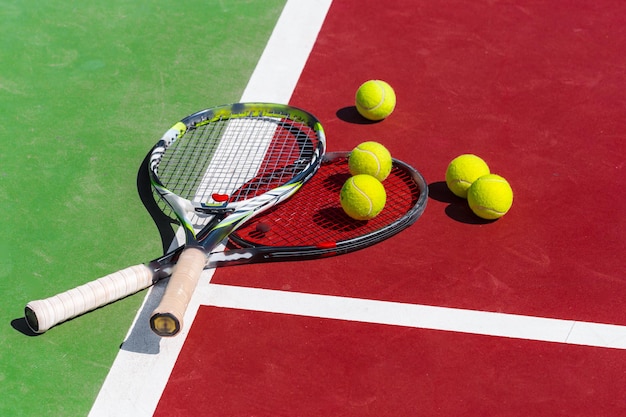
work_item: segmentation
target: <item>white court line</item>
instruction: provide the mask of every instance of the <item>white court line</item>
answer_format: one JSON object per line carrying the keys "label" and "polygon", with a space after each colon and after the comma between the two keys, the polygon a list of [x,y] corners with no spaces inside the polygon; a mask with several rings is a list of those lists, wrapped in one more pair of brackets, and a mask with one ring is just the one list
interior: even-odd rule
{"label": "white court line", "polygon": [[384,301],[282,291],[209,284],[207,305],[230,308],[370,323],[439,330],[539,341],[620,349],[626,349],[626,326],[615,325],[519,315]]}
{"label": "white court line", "polygon": [[293,92],[310,53],[314,45],[332,0],[289,0],[286,5],[280,18],[241,98],[241,102],[269,102],[287,104]]}
{"label": "white court line", "polygon": [[[148,322],[149,315],[161,298],[166,282],[161,282],[150,289],[108,374],[90,412],[89,417],[113,417],[122,416],[145,417],[152,416],[187,335],[186,327],[176,338],[159,338],[149,329]],[[288,0],[242,97],[241,102],[261,101],[287,104],[292,94],[329,9],[332,0]],[[184,323],[192,323],[199,306],[208,299],[209,285],[213,270],[207,270],[203,274],[197,289],[194,293],[184,318]],[[185,240],[179,235],[179,241]]]}

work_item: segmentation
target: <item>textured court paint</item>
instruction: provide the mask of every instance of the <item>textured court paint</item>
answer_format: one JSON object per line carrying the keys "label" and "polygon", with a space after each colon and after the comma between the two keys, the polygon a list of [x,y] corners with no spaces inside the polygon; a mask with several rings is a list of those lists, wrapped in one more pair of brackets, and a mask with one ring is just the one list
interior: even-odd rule
{"label": "textured court paint", "polygon": [[284,0],[254,1],[184,1],[173,7],[169,1],[43,2],[34,7],[18,0],[0,1],[0,102],[2,149],[0,153],[0,204],[4,212],[0,224],[0,294],[4,302],[0,303],[0,416],[86,416],[145,293],[132,297],[63,324],[38,337],[24,336],[23,306],[32,299],[46,297],[133,264],[154,258],[160,251],[160,238],[137,194],[137,171],[150,147],[173,122],[196,110],[238,100],[284,5]]}
{"label": "textured court paint", "polygon": [[420,417],[447,416],[474,417],[478,416],[535,417],[573,416],[579,417],[624,415],[626,404],[623,393],[626,376],[624,351],[483,336],[329,319],[206,306],[201,306],[196,318],[198,325],[192,328],[154,417],[201,416],[210,417],[235,416],[296,416],[307,417],[330,416],[387,417],[410,416]]}
{"label": "textured court paint", "polygon": [[[482,409],[468,408],[464,408],[470,415],[485,414],[485,411],[491,411],[483,409],[490,404],[490,399],[502,405],[503,394],[507,393],[505,389],[512,386],[511,383],[514,382],[521,388],[521,392],[527,392],[528,387],[534,388],[538,386],[531,383],[534,381],[540,380],[547,390],[543,392],[553,392],[555,385],[554,380],[550,378],[545,379],[537,379],[538,374],[540,376],[546,375],[546,367],[540,366],[536,369],[531,366],[538,360],[553,366],[563,367],[561,361],[570,356],[565,354],[571,352],[569,348],[567,353],[557,349],[555,354],[551,351],[545,350],[545,354],[532,355],[528,360],[528,362],[531,368],[525,369],[519,366],[520,353],[527,353],[529,344],[523,343],[520,345],[516,345],[516,349],[504,349],[509,355],[503,354],[504,360],[498,363],[504,364],[504,368],[502,368],[495,366],[489,361],[480,361],[478,364],[473,358],[478,357],[479,359],[483,357],[485,350],[481,348],[484,346],[480,343],[473,349],[470,350],[476,356],[470,355],[459,355],[457,359],[450,364],[449,356],[443,355],[437,357],[433,371],[439,370],[442,373],[437,376],[449,377],[449,374],[442,371],[450,372],[453,376],[459,376],[458,372],[459,368],[464,371],[469,370],[475,372],[464,374],[474,378],[472,380],[476,382],[475,386],[479,388],[479,393],[484,394],[479,397],[473,396],[464,397],[467,401],[471,401],[472,407],[482,406]],[[436,83],[432,84],[425,81],[432,81],[433,73],[438,73],[440,68],[436,66],[434,68],[430,68],[430,72],[425,72],[428,76],[423,79],[424,83],[418,84],[422,87],[426,87],[426,89],[431,88],[439,93],[446,93],[440,97],[435,94],[432,94],[432,91],[422,99],[422,113],[426,105],[435,105],[433,112],[445,110],[446,105],[456,111],[451,113],[450,119],[442,120],[438,121],[438,122],[425,120],[422,118],[421,126],[429,128],[424,131],[420,131],[419,135],[426,135],[426,130],[431,138],[435,136],[434,133],[447,133],[451,136],[460,132],[461,127],[465,127],[466,131],[471,131],[471,139],[482,138],[479,142],[484,144],[489,142],[492,138],[483,130],[486,124],[497,122],[499,120],[474,120],[472,116],[480,115],[482,113],[477,113],[475,108],[471,106],[466,109],[457,102],[458,97],[468,94],[468,96],[474,99],[480,99],[485,91],[479,89],[473,90],[470,88],[471,91],[463,90],[463,95],[459,94],[458,89],[463,86],[459,84],[451,83],[446,84]],[[598,376],[604,380],[608,379],[607,385],[610,389],[606,390],[600,383],[595,389],[584,391],[590,394],[597,394],[591,398],[595,400],[581,405],[584,406],[578,410],[572,409],[572,411],[580,411],[582,415],[588,416],[592,414],[596,405],[605,406],[615,404],[615,398],[621,398],[619,393],[613,395],[615,391],[611,390],[616,386],[613,382],[624,376],[623,373],[613,374],[613,369],[620,371],[619,367],[609,367],[608,369],[600,370],[595,374],[587,369],[585,373],[588,377],[585,381],[590,382],[597,381]],[[496,278],[490,270],[483,265],[477,270],[467,269],[467,276],[471,277],[475,292],[473,292],[474,295],[478,295],[483,302],[493,302],[498,300],[493,297],[493,292],[497,290],[503,291],[515,289],[515,287],[507,287],[503,281],[495,279]],[[543,246],[540,244],[544,241],[542,240],[538,242],[534,242],[530,249],[521,245],[510,247],[507,248],[507,255],[512,256],[525,266],[530,268],[530,270],[524,274],[524,278],[528,277],[530,273],[534,272],[538,268],[548,267],[550,262],[550,257],[546,254],[539,251]],[[609,35],[611,31],[623,27],[623,25],[609,25],[599,26],[595,25],[593,20],[589,18],[589,16],[596,17],[598,16],[598,10],[593,6],[589,6],[589,9],[582,10],[586,13],[581,13],[580,16],[585,16],[585,19],[580,19],[580,25],[578,25],[571,31],[563,31],[563,33],[572,34],[570,33],[578,34],[581,40],[589,41],[589,37],[585,38],[581,35],[595,34],[594,40],[598,40],[597,34],[602,32],[598,29],[607,30],[606,35]],[[579,77],[572,77],[564,80],[572,85],[572,91],[581,89],[573,87],[588,86],[582,89],[583,92],[588,92],[594,85],[602,87],[604,92],[610,93],[614,89],[610,88],[607,89],[607,84],[602,85],[603,80],[612,84],[616,83],[615,73],[610,73],[608,78],[604,77],[600,77],[598,73],[592,74],[579,74]],[[580,375],[580,368],[586,363],[595,366],[595,362],[599,360],[601,364],[607,363],[612,364],[614,363],[621,364],[621,356],[617,356],[615,360],[611,360],[606,357],[611,355],[611,352],[605,354],[601,353],[598,355],[595,354],[582,358],[578,355],[574,364],[579,366],[568,366],[566,374],[563,374],[569,378],[559,378],[556,380],[560,382],[564,381],[568,383],[566,387],[568,387],[572,379],[569,377]],[[466,293],[465,289],[461,284],[460,276],[446,275],[442,276],[436,276],[442,280],[444,284],[448,284],[448,287],[440,288],[431,288],[427,295],[430,296],[440,297],[436,301],[446,301],[446,298],[453,295],[459,297],[459,295]],[[442,212],[445,206],[445,212],[453,219],[461,219],[467,221],[470,219],[466,216],[466,212],[459,211],[459,208],[454,206],[454,201],[448,201],[445,196],[440,193],[438,195],[435,189],[433,196],[440,199],[435,202],[432,202],[434,207],[438,207]],[[445,353],[450,347],[459,346],[463,348],[468,346],[467,342],[474,338],[465,339],[467,338],[458,339],[447,334],[445,334],[433,343],[434,348],[431,352],[441,352]],[[472,43],[477,44],[484,43],[485,39],[478,36],[468,38],[463,36],[468,34],[468,32],[460,30],[458,26],[454,26],[444,33],[448,36],[456,34],[456,36],[451,39],[461,44],[460,46],[465,47],[467,42],[472,41]],[[603,275],[601,270],[599,271],[593,268],[586,268],[585,271],[592,277],[589,280],[593,286],[594,281],[598,281],[596,289],[599,289],[607,283],[612,283],[617,287],[619,287],[619,280],[615,280],[609,275]],[[504,10],[512,10],[517,13],[516,17],[531,16],[533,11],[528,2],[516,2],[519,4],[509,4],[503,5],[499,3],[490,3],[490,6],[497,7],[504,7]],[[493,230],[495,228],[501,232],[495,237],[506,237],[505,231],[500,227],[493,227],[490,229],[485,228],[484,225],[476,225],[460,224],[455,227],[453,223],[443,223],[443,224],[457,231],[464,228],[473,228],[474,231],[478,229],[489,230]],[[423,48],[411,49],[407,49],[407,51],[411,51],[426,57],[430,54],[432,58],[438,58],[440,61],[443,57],[440,52],[448,50],[447,44],[442,44],[442,46],[446,46],[446,48],[440,48],[433,51]],[[563,178],[557,178],[559,185],[564,183],[570,187],[580,179],[570,173],[566,175],[562,173],[566,171],[555,171],[556,174],[560,174]],[[442,169],[445,169],[445,163],[442,164],[444,157],[440,155],[438,159],[440,167],[435,166],[438,164],[429,165],[428,168],[430,177],[441,175]],[[459,139],[457,137],[437,137],[437,139],[441,139],[441,143],[444,149],[450,149],[456,142]],[[441,3],[433,2],[433,7],[436,7],[438,12],[458,14],[461,8],[447,7],[441,7]],[[383,288],[381,292],[384,296],[386,290],[402,291],[408,283],[404,282],[393,285],[391,289],[388,284],[382,287]],[[546,118],[547,116],[541,106],[535,106],[536,112],[535,116],[540,120],[545,127],[548,120]],[[548,167],[553,168],[554,167],[554,163],[547,159],[543,160],[539,160],[535,159],[528,161],[524,168],[527,169],[540,162],[548,165]],[[540,398],[541,402],[535,406],[545,411],[545,403],[553,403],[553,399],[548,396],[543,396]],[[408,9],[414,16],[418,16],[423,20],[419,23],[423,23],[424,14],[420,14],[425,10],[413,7]],[[550,288],[560,289],[570,293],[576,290],[577,287],[565,286],[554,284]],[[618,227],[617,230],[607,230],[609,240],[623,235],[616,234],[616,232],[622,233],[623,228]],[[433,415],[432,411],[433,407],[428,407],[428,403],[422,402],[419,405],[421,410],[428,412],[428,415]],[[441,20],[434,22],[439,24],[435,26],[427,26],[432,30],[441,28],[441,24],[450,22],[451,19],[439,19]],[[543,131],[543,138],[552,140],[554,145],[558,143],[558,142],[554,136],[550,137],[550,130]],[[482,283],[476,280],[483,275],[492,280],[485,283],[488,284],[493,284],[488,286],[484,285],[476,285]],[[608,53],[599,44],[597,50],[592,48],[591,52],[601,55]],[[346,141],[350,138],[343,138],[335,136],[339,140],[335,144],[338,148],[345,149],[347,148],[341,145],[342,140]],[[523,408],[519,408],[519,410],[524,412],[524,415],[537,415],[536,410],[524,410]],[[459,15],[460,19],[451,21],[463,24],[467,24],[468,22],[461,13]],[[536,46],[540,45],[545,48],[545,43],[540,42],[538,43],[532,43],[534,47],[526,50],[528,52],[536,51]],[[592,255],[602,255],[602,251],[606,249],[600,245],[600,248],[592,252]],[[408,13],[406,14],[394,10],[396,13],[395,17],[399,19],[408,16]],[[603,6],[618,7],[620,3],[612,2],[603,3]],[[496,339],[496,343],[492,345],[496,349],[502,349],[503,343]],[[528,103],[532,103],[533,94],[527,95],[522,94],[527,102]],[[588,230],[580,230],[580,228],[576,228],[576,232],[581,232],[580,238],[582,239],[588,236],[584,233]],[[623,16],[624,15],[621,10],[617,10],[617,12],[605,15],[605,19],[608,15],[619,16]],[[485,233],[477,233],[482,240],[489,236],[493,236],[493,234]],[[449,262],[449,258],[439,258],[439,264],[434,264],[435,267],[439,266],[443,262]],[[504,369],[508,371],[511,367],[516,368],[518,372],[506,372],[503,374],[498,374]],[[299,100],[303,101],[306,96],[306,90],[303,90],[304,92],[297,96]],[[274,277],[266,275],[259,277],[266,282]],[[565,209],[565,214],[573,215],[575,214],[569,207]],[[343,116],[350,115],[349,109],[338,113]],[[295,328],[301,330],[301,325],[302,321],[296,320],[296,324]],[[546,11],[551,11],[549,10],[538,10],[543,13],[534,14],[534,16],[544,16]],[[619,146],[621,143],[618,136],[614,136],[616,145]],[[268,328],[272,329],[276,325],[276,321],[272,320]],[[572,406],[567,402],[568,398],[567,397],[563,403],[566,408]],[[485,24],[477,24],[475,29],[485,28]],[[376,126],[370,126],[370,128],[383,129],[383,124]],[[403,344],[401,343],[407,339],[405,338],[401,338],[393,341]],[[293,282],[281,282],[280,285],[289,286]],[[231,346],[227,343],[225,343],[229,353],[232,352]],[[329,277],[324,275],[321,279],[328,283]],[[615,62],[611,60],[599,59],[598,62]],[[423,158],[432,157],[432,153],[425,153]],[[608,414],[609,415],[618,415],[621,413],[614,413],[612,408]],[[607,126],[611,126],[613,132],[615,129],[615,124],[607,123]],[[276,268],[271,270],[274,276],[278,276]],[[574,390],[569,390],[564,392],[570,396],[572,392],[577,392]],[[532,143],[538,146],[543,142],[538,140]],[[571,306],[573,312],[577,312],[577,305]],[[548,6],[553,5],[558,3],[543,2]],[[507,29],[506,34],[515,34],[516,32],[508,30]],[[558,206],[552,205],[546,208],[551,209],[558,208]],[[452,79],[452,81],[464,80],[463,76],[456,79]],[[464,389],[465,385],[459,386],[457,392]],[[452,380],[446,380],[449,382],[459,381],[459,377]],[[619,48],[622,44],[618,42],[617,44],[613,43],[610,45],[615,45]],[[607,100],[613,102],[612,97],[603,97]],[[478,2],[478,7],[484,7],[484,3]],[[464,9],[474,13],[476,11],[470,7],[469,9]],[[437,63],[437,59],[429,61],[430,64]],[[455,117],[459,117],[459,113],[462,117],[462,120],[455,120]],[[544,234],[539,237],[544,240],[548,237]],[[546,353],[547,354],[552,361],[544,359]],[[588,309],[591,307],[587,304],[582,306],[583,308]],[[616,310],[609,307],[608,312],[611,313]],[[319,284],[319,282],[313,283],[311,281],[310,286],[314,288],[314,284]],[[441,39],[445,41],[451,41],[450,37]],[[463,139],[462,143],[468,144],[468,139]],[[337,91],[335,90],[327,90],[336,95]],[[242,334],[249,334],[249,331],[243,330]],[[458,66],[458,68],[467,69],[467,66]],[[586,103],[583,102],[578,102],[578,107]],[[352,285],[344,281],[340,284],[347,285]],[[401,369],[405,369],[401,360],[400,363]],[[615,376],[615,378],[606,378],[606,375]],[[518,27],[526,29],[529,27],[525,25]],[[309,278],[305,276],[301,281],[309,280]],[[264,391],[260,392],[256,391],[257,394],[264,395]],[[350,31],[352,28],[346,26],[346,31]],[[233,332],[236,338],[239,334],[239,332]],[[481,365],[493,365],[489,367],[476,366]],[[424,72],[414,71],[417,74],[424,74]],[[619,123],[619,120],[624,120],[619,118],[613,123]],[[332,124],[336,124],[337,120],[331,120]],[[343,276],[347,275],[346,271],[342,270]],[[600,315],[602,311],[596,311],[595,314]],[[489,381],[493,381],[494,386],[489,385]],[[572,401],[579,401],[579,398],[573,398]],[[204,343],[200,341],[201,347],[205,347]],[[463,63],[471,62],[471,60],[464,60]],[[328,112],[334,112],[335,109],[329,109]],[[406,121],[407,120],[401,117],[398,123],[402,120]],[[571,267],[568,272],[575,272]],[[561,299],[559,298],[556,304],[560,304]],[[363,381],[367,379],[359,378],[358,381]],[[573,117],[581,112],[577,112],[571,116]],[[418,266],[423,266],[425,265],[418,262]],[[494,52],[494,48],[490,48],[489,51]],[[615,262],[609,264],[609,266],[614,266]],[[222,329],[221,325],[217,325],[218,329]],[[204,350],[198,350],[194,352],[204,352]],[[549,371],[548,375],[556,375]],[[333,127],[330,132],[336,132]],[[97,62],[93,64],[96,68],[98,63]],[[511,39],[504,39],[505,43]],[[455,48],[454,52],[459,52],[459,50]],[[621,204],[622,200],[618,200],[618,204]],[[607,267],[600,264],[600,268]],[[494,376],[498,376],[500,377],[494,380]],[[401,349],[398,349],[399,352],[405,352]],[[443,404],[452,404],[448,401]],[[336,43],[331,43],[331,45],[336,46]],[[409,113],[404,113],[407,118]],[[526,225],[530,228],[533,224]],[[575,3],[579,6],[583,3]],[[420,78],[416,78],[416,82],[420,80]],[[565,121],[571,121],[567,117]],[[606,213],[606,209],[604,209],[602,213]],[[617,405],[623,407],[623,403]],[[347,38],[344,42],[349,43]],[[452,122],[449,124],[443,123],[445,122]],[[474,394],[477,392],[475,391],[469,394]],[[429,6],[426,3],[422,6]],[[536,85],[536,87],[541,87],[541,85]],[[468,88],[472,86],[465,86],[465,88]],[[400,151],[404,149],[400,146]],[[619,152],[614,153],[619,156]],[[536,287],[540,290],[544,288]],[[597,307],[599,309],[605,305]],[[508,377],[513,375],[513,379]],[[440,382],[435,379],[435,383]],[[449,396],[444,399],[449,400]],[[512,26],[508,25],[509,30]],[[516,93],[513,89],[512,94]],[[224,365],[223,360],[220,364]],[[463,51],[464,47],[459,49]],[[513,400],[517,400],[517,398],[512,398]],[[457,32],[452,29],[456,28]],[[434,53],[439,53],[439,55],[436,54],[432,55]],[[10,83],[6,84],[11,87]],[[621,149],[617,146],[618,151]],[[433,374],[427,373],[428,376]],[[580,11],[580,7],[576,9]],[[569,20],[571,23],[571,15]],[[493,24],[493,20],[489,23]],[[618,35],[617,39],[621,39]],[[504,55],[500,55],[501,59]],[[616,95],[617,99],[620,95]],[[326,117],[329,113],[325,113]],[[412,114],[412,118],[416,115]],[[390,118],[388,121],[394,120]],[[388,122],[385,126],[389,126]],[[601,141],[601,145],[605,144]],[[571,147],[575,150],[575,146]],[[431,209],[430,213],[434,213]],[[288,328],[291,326],[287,326],[284,328]],[[529,346],[537,346],[532,344]],[[483,389],[487,387],[487,391]],[[254,399],[258,399],[258,397],[254,397]],[[488,15],[493,18],[493,15]],[[599,97],[595,96],[596,100]],[[617,164],[618,168],[621,165]],[[428,380],[433,382],[433,379]],[[441,335],[437,332],[433,332],[435,333]],[[555,415],[552,413],[548,415]],[[590,14],[586,12],[592,12]],[[396,25],[399,27],[402,25]],[[469,52],[475,52],[475,50]],[[557,102],[552,104],[558,104]],[[427,212],[427,216],[430,216]],[[500,223],[499,225],[506,223]],[[585,226],[589,226],[587,223]],[[203,331],[206,329],[200,329]],[[442,346],[445,348],[442,350]],[[280,357],[283,359],[289,359]],[[531,398],[533,401],[535,398]],[[589,43],[586,44],[588,47]],[[463,403],[460,404],[462,407]],[[353,32],[358,33],[358,31]],[[510,148],[505,148],[505,150]],[[525,132],[529,133],[533,132]],[[484,395],[488,394],[492,395]]]}
{"label": "textured court paint", "polygon": [[[626,195],[623,190],[626,120],[626,108],[621,92],[626,90],[626,41],[624,35],[626,2],[615,0],[593,3],[577,0],[565,5],[557,0],[493,2],[485,1],[389,1],[361,0],[358,8],[351,2],[334,1],[290,103],[306,107],[323,121],[331,150],[351,149],[363,140],[376,140],[387,146],[392,155],[418,168],[431,186],[427,211],[406,233],[361,252],[297,268],[290,264],[245,266],[245,272],[226,269],[217,272],[212,282],[477,310],[625,325],[626,267],[622,253],[626,253]],[[494,172],[508,179],[515,193],[515,202],[505,217],[495,222],[484,222],[470,211],[465,201],[451,194],[444,183],[446,167],[453,158],[464,153],[474,153],[484,158]],[[369,123],[355,113],[354,92],[365,79],[386,79],[397,91],[397,107],[392,115],[380,123]]]}
{"label": "textured court paint", "polygon": [[[600,51],[623,63],[619,42],[605,49],[601,41],[607,29],[620,39],[622,3],[610,2],[614,15],[576,1],[573,10],[560,9],[557,2],[447,2],[405,2],[385,3],[365,1],[357,9],[352,2],[334,2],[291,103],[306,106],[321,116],[336,149],[349,149],[365,136],[393,144],[391,152],[425,170],[433,185],[431,205],[422,219],[406,233],[378,246],[343,258],[300,264],[242,267],[247,271],[217,270],[212,281],[235,284],[233,302],[241,302],[242,286],[283,289],[286,298],[296,298],[296,291],[415,302],[421,300],[430,305],[478,305],[492,312],[455,311],[456,324],[501,335],[507,331],[580,343],[593,338],[603,343],[614,338],[623,346],[623,331],[603,333],[604,326],[570,321],[557,331],[536,326],[553,321],[532,316],[528,323],[500,323],[496,331],[481,317],[504,318],[495,312],[534,311],[558,317],[608,318],[623,324],[622,298],[610,291],[624,291],[612,239],[622,235],[620,211],[610,206],[601,208],[619,227],[607,233],[605,225],[582,214],[564,220],[558,211],[576,213],[578,204],[551,203],[544,210],[530,197],[511,221],[491,223],[479,222],[445,191],[444,174],[449,159],[476,146],[499,169],[533,178],[532,183],[519,182],[527,194],[555,196],[554,183],[565,185],[577,199],[586,200],[569,181],[588,182],[586,169],[567,171],[568,181],[561,182],[568,161],[581,159],[582,153],[568,154],[570,147],[581,147],[598,166],[620,168],[620,154],[605,153],[607,144],[618,142],[623,119],[589,117],[606,110],[597,103],[613,103],[608,111],[615,111],[620,98],[608,88],[582,88],[576,83],[562,86],[550,74],[555,68],[515,57],[543,60],[571,57],[581,67],[563,67],[567,75],[583,77],[593,67],[606,71],[609,86],[621,86],[620,68],[611,61],[587,62],[586,53]],[[624,382],[623,351],[452,333],[454,321],[447,317],[437,324],[447,332],[372,326],[357,322],[372,314],[366,301],[361,311],[350,310],[350,322],[292,316],[310,305],[300,298],[288,315],[253,312],[265,290],[249,290],[256,293],[237,312],[201,306],[156,415],[279,415],[504,415],[508,416],[623,415],[626,408],[619,386]],[[394,115],[381,124],[365,124],[355,116],[349,96],[361,76],[365,79],[379,76],[394,80],[409,97]],[[578,127],[588,132],[605,127],[613,133],[592,135],[598,141],[588,146],[564,126],[561,118],[543,115],[538,124],[547,129],[540,138],[531,134],[541,110],[531,104],[538,100],[563,114],[572,102],[564,98],[578,98]],[[580,224],[610,259],[581,269],[596,254],[558,239],[565,233],[581,233]],[[565,255],[568,249],[577,250],[581,259],[560,258],[553,266],[550,254]],[[539,42],[545,32],[559,39],[558,45]],[[513,90],[504,92],[505,106],[494,100],[508,84]],[[453,257],[458,253],[465,249],[482,257]],[[424,320],[432,321],[431,311],[452,311],[425,308]],[[376,32],[358,24],[362,21],[375,22]],[[307,300],[328,315],[325,303]],[[394,319],[420,319],[413,314],[394,315]],[[282,308],[270,296],[266,308]],[[590,196],[607,203],[607,196],[595,192]],[[550,218],[552,222],[530,216],[528,211]],[[555,89],[560,93],[557,97],[539,94]],[[507,153],[512,149],[523,151],[524,158]],[[593,172],[596,178],[604,179],[609,171]],[[531,27],[514,23],[526,16]],[[504,75],[506,82],[494,83],[494,75]],[[498,253],[484,255],[493,246],[503,249]],[[610,300],[614,307],[606,311],[604,300]],[[579,36],[580,43],[570,43],[571,36]],[[547,172],[551,182],[540,181]],[[599,101],[585,101],[588,94]],[[230,299],[221,293],[216,300]],[[609,235],[604,247],[602,234]],[[509,239],[522,236],[520,243]]]}

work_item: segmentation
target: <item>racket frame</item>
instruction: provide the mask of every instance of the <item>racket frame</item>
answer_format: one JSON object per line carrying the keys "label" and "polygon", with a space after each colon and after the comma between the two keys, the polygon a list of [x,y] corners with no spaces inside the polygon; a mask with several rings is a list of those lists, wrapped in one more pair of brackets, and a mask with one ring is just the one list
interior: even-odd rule
{"label": "racket frame", "polygon": [[[184,313],[206,262],[206,256],[235,230],[251,218],[292,196],[317,170],[325,151],[325,136],[321,124],[315,117],[300,109],[285,105],[261,103],[237,103],[199,111],[186,117],[169,129],[152,150],[149,165],[149,173],[153,187],[170,206],[179,220],[185,232],[186,245],[179,258],[163,298],[151,316],[150,323],[152,330],[160,336],[174,336],[180,332]],[[302,140],[311,145],[309,149],[301,145],[300,157],[294,162],[296,174],[284,183],[259,195],[240,201],[230,201],[230,196],[222,204],[214,202],[193,202],[177,195],[168,189],[159,178],[159,168],[161,160],[167,149],[189,131],[216,122],[231,121],[236,119],[268,120],[281,125],[280,129],[284,129],[285,120],[306,126],[314,136],[307,132],[303,135],[294,135],[299,143]],[[212,221],[197,234],[189,216],[190,212],[198,216],[212,216],[220,220],[216,223]],[[302,149],[308,149],[307,158],[303,156]],[[203,239],[198,239],[198,235],[203,235]]]}

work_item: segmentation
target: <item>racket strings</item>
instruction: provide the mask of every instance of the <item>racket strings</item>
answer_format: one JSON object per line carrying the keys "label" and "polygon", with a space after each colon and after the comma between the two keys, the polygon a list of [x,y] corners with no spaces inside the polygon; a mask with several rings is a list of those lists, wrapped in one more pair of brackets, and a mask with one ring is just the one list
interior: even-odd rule
{"label": "racket strings", "polygon": [[313,158],[318,139],[316,134],[309,126],[286,119],[268,119],[275,127],[272,138],[254,177],[250,179],[231,196],[231,201],[240,201],[257,196],[287,183],[307,168]]}
{"label": "racket strings", "polygon": [[191,128],[165,151],[158,166],[159,180],[173,193],[196,203],[211,204],[216,202],[216,196],[229,197],[231,201],[244,200],[266,192],[287,182],[307,167],[317,146],[317,133],[304,123],[271,118],[243,117],[241,118],[221,119]]}
{"label": "racket strings", "polygon": [[409,172],[397,166],[393,168],[390,175],[384,182],[387,194],[387,202],[383,211],[374,219],[367,221],[354,220],[347,216],[341,207],[339,200],[339,192],[343,184],[350,176],[346,158],[341,158],[323,164],[313,178],[299,190],[294,197],[260,216],[253,222],[235,232],[237,240],[248,246],[301,246],[326,245],[330,243],[338,243],[370,235],[374,236],[381,230],[401,221],[416,205],[420,197],[420,188]]}

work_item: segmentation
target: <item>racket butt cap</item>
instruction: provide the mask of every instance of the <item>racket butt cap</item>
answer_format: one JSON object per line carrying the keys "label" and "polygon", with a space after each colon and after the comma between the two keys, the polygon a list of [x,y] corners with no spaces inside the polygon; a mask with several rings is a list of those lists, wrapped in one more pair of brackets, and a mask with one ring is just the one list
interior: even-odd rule
{"label": "racket butt cap", "polygon": [[36,333],[40,333],[39,326],[39,322],[36,313],[27,305],[24,310],[25,314],[25,318],[28,325],[31,330]]}
{"label": "racket butt cap", "polygon": [[168,337],[175,336],[179,332],[181,328],[181,324],[177,318],[173,314],[169,313],[154,313],[150,320],[150,325],[153,332],[162,337]]}

